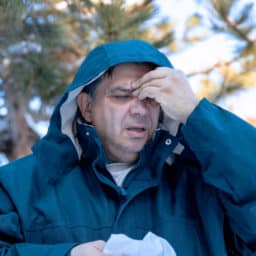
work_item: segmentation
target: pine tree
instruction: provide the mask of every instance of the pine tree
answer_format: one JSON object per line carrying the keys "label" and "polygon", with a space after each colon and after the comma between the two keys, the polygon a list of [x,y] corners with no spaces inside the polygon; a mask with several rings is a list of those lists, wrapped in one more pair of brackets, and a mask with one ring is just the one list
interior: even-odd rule
{"label": "pine tree", "polygon": [[[187,42],[194,38],[196,42],[209,37],[210,36],[220,33],[230,36],[237,44],[233,59],[224,62],[222,61],[207,69],[190,74],[190,76],[201,74],[202,76],[202,89],[199,93],[199,97],[206,97],[215,102],[219,100],[222,97],[238,90],[252,86],[256,86],[256,45],[255,30],[256,20],[254,16],[256,4],[254,1],[248,2],[244,2],[237,0],[209,0],[204,2],[205,6],[208,11],[208,18],[210,26],[207,32],[204,30],[205,34],[201,34],[197,39],[192,32],[201,25],[200,21],[201,17],[197,14],[190,18],[198,18],[197,22],[193,25],[189,27],[186,33],[191,36],[187,38]],[[214,72],[219,74],[221,82],[214,82],[211,78],[211,74]]]}
{"label": "pine tree", "polygon": [[1,138],[6,138],[1,141],[1,150],[3,150],[11,160],[29,152],[31,144],[38,136],[28,125],[26,116],[29,112],[29,102],[34,96],[39,96],[43,99],[47,99],[61,90],[66,81],[65,70],[61,65],[61,58],[56,58],[56,54],[68,45],[68,41],[66,37],[66,32],[61,23],[61,14],[54,10],[54,14],[51,8],[53,4],[36,3],[32,3],[25,5],[23,1],[9,1],[1,2],[0,11],[1,23],[0,27],[1,39],[0,43],[1,59],[1,65],[0,76],[2,81],[1,85],[3,92],[5,107],[8,111],[8,115],[3,116],[2,119],[6,119],[8,129],[3,130]]}

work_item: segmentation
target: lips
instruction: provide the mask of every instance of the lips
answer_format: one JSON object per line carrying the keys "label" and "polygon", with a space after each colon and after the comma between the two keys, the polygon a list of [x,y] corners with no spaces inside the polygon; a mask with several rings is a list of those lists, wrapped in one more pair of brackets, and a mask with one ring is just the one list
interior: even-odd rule
{"label": "lips", "polygon": [[146,129],[143,127],[130,127],[126,129],[129,131],[133,131],[140,132],[144,132]]}
{"label": "lips", "polygon": [[129,136],[135,138],[143,138],[145,137],[147,133],[147,129],[145,127],[137,126],[131,126],[133,127],[129,127],[125,130],[127,130]]}

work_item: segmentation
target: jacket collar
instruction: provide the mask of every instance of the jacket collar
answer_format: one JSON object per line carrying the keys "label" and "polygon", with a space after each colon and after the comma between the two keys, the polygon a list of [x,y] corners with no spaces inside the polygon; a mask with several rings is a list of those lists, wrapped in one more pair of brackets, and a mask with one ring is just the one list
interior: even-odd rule
{"label": "jacket collar", "polygon": [[[32,147],[34,155],[36,158],[37,168],[39,171],[40,178],[51,182],[55,182],[65,174],[78,166],[81,159],[84,160],[89,161],[95,169],[104,170],[107,159],[101,142],[94,127],[84,124],[77,124],[77,131],[75,136],[84,150],[80,159],[74,144],[67,135],[60,133],[53,132],[48,134]],[[151,140],[146,144],[140,154],[139,159],[134,169],[143,169],[150,168],[154,172],[139,172],[140,174],[135,178],[144,180],[151,179],[153,177],[157,178],[161,173],[157,170],[161,170],[167,158],[172,158],[179,144],[179,137],[171,135],[170,133],[164,130],[158,129]],[[56,111],[52,118],[58,118],[55,115],[60,113]],[[51,127],[51,131],[54,131],[55,127]]]}
{"label": "jacket collar", "polygon": [[[167,159],[174,157],[174,152],[179,142],[179,138],[170,134],[166,131],[159,129],[155,131],[155,133],[152,139],[146,144],[142,150],[139,155],[139,159],[135,165],[133,173],[136,173],[136,179],[139,180],[147,180],[158,179],[161,175],[162,168]],[[106,165],[108,161],[103,149],[102,143],[101,142],[94,127],[90,126],[86,124],[77,124],[77,133],[78,139],[82,148],[84,149],[82,153],[82,161],[85,161],[87,166],[89,165],[93,167],[94,171],[101,173],[106,173]],[[100,180],[105,183],[106,183],[105,177]],[[100,179],[100,174],[96,174],[97,175]],[[130,183],[129,178],[126,182]],[[139,170],[137,173],[135,170]],[[133,175],[129,175],[129,176],[133,177]]]}

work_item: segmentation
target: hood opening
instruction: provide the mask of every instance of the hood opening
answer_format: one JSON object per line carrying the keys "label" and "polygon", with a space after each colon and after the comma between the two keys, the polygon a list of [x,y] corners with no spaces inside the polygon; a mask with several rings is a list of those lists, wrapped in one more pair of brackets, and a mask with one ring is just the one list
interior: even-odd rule
{"label": "hood opening", "polygon": [[[159,67],[165,67],[174,68],[167,57],[156,48],[147,42],[140,40],[129,40],[127,41],[123,41],[107,43],[99,46],[92,50],[87,56],[81,65],[66,93],[66,100],[59,106],[60,118],[60,132],[68,136],[74,145],[78,155],[80,157],[82,152],[81,148],[76,138],[76,131],[75,122],[78,106],[76,102],[76,99],[78,95],[83,89],[101,76],[112,67],[122,63],[151,63]],[[159,123],[159,129],[167,130],[174,136],[178,133],[179,123],[165,116],[163,118],[163,122]]]}

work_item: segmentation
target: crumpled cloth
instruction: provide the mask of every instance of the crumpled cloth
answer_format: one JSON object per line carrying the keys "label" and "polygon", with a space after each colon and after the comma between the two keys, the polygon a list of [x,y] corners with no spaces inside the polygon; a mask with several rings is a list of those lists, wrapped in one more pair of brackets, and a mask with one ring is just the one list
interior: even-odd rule
{"label": "crumpled cloth", "polygon": [[103,252],[107,254],[111,254],[113,256],[170,256],[176,256],[175,252],[171,245],[164,239],[158,236],[151,232],[148,232],[142,240],[136,240],[129,237],[123,234],[115,234],[111,235],[104,248]]}

